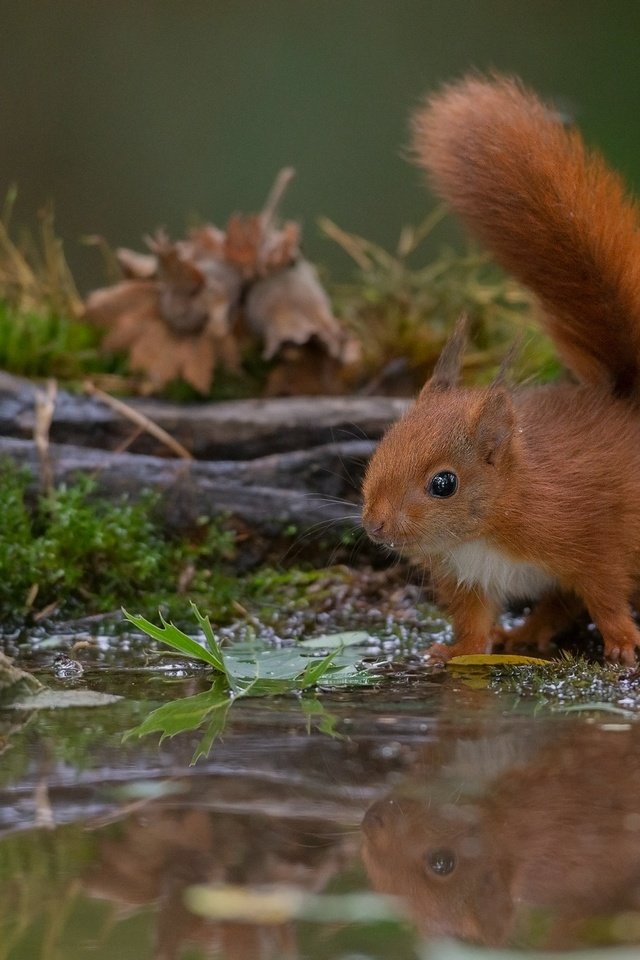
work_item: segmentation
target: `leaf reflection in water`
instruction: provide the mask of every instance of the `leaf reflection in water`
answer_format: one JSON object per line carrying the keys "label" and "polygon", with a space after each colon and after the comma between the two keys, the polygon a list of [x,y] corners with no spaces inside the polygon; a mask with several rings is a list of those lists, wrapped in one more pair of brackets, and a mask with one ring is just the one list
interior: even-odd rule
{"label": "leaf reflection in water", "polygon": [[[209,620],[192,604],[203,639],[202,643],[185,633],[160,615],[161,625],[157,626],[144,618],[124,612],[126,619],[149,636],[171,647],[183,655],[203,661],[217,674],[209,690],[164,704],[152,712],[136,727],[126,733],[125,738],[159,732],[162,738],[208,725],[192,757],[192,763],[208,755],[215,741],[223,732],[230,707],[237,700],[244,697],[265,697],[309,691],[321,682],[325,686],[354,686],[373,683],[371,674],[361,667],[361,655],[355,647],[369,640],[368,634],[361,632],[322,637],[304,644],[276,649],[257,644],[234,644],[224,649],[216,637]],[[323,732],[335,735],[335,722],[328,711],[317,701],[306,700],[304,707],[306,714]]]}

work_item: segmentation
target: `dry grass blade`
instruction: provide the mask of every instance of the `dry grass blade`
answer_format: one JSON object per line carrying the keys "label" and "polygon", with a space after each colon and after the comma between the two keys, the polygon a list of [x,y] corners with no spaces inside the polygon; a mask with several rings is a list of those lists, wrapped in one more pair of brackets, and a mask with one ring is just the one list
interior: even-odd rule
{"label": "dry grass blade", "polygon": [[40,214],[39,244],[34,242],[27,234],[20,246],[12,238],[9,229],[17,194],[15,188],[11,188],[6,195],[0,220],[0,296],[10,304],[21,310],[51,311],[71,317],[78,317],[82,311],[82,303],[63,251],[62,241],[55,236],[53,207],[49,203]]}
{"label": "dry grass blade", "polygon": [[78,291],[69,266],[64,255],[62,240],[55,235],[53,205],[49,202],[40,213],[40,225],[45,287],[51,305],[58,313],[66,313],[77,318],[83,312],[83,303]]}
{"label": "dry grass blade", "polygon": [[161,427],[149,418],[122,401],[114,397],[97,387],[90,381],[85,381],[83,385],[85,392],[95,397],[128,419],[138,427],[156,438],[179,457],[184,459],[193,460],[193,456],[184,446]]}
{"label": "dry grass blade", "polygon": [[317,221],[320,227],[326,235],[338,243],[355,261],[363,271],[370,272],[377,266],[391,272],[404,270],[404,265],[401,260],[395,257],[379,245],[356,234],[351,234],[339,227],[328,218],[322,217]]}
{"label": "dry grass blade", "polygon": [[34,300],[37,283],[35,275],[29,266],[25,258],[11,239],[4,223],[0,221],[0,291],[4,299],[22,308],[28,309],[34,305]]}
{"label": "dry grass blade", "polygon": [[471,345],[464,358],[464,367],[473,382],[489,382],[513,334],[513,328],[525,330],[529,342],[526,355],[518,365],[518,380],[534,372],[538,378],[549,379],[558,369],[550,344],[541,337],[533,321],[531,297],[511,279],[503,276],[493,268],[488,257],[472,250],[462,255],[445,247],[421,263],[416,255],[446,213],[441,205],[417,225],[403,227],[394,254],[357,235],[348,233],[325,217],[319,225],[361,268],[357,281],[334,289],[336,312],[347,328],[362,345],[364,377],[363,392],[368,393],[373,389],[396,393],[410,393],[418,389],[431,372],[456,317],[467,312],[471,322]]}
{"label": "dry grass blade", "polygon": [[365,251],[367,245],[367,241],[357,235],[351,234],[341,228],[327,217],[320,217],[318,220],[318,225],[325,235],[336,242],[355,262],[362,271],[368,272],[372,269],[373,265],[372,261]]}
{"label": "dry grass blade", "polygon": [[398,242],[397,249],[397,256],[401,259],[408,257],[426,238],[441,221],[445,218],[447,211],[445,205],[437,206],[418,226],[407,225],[402,228]]}
{"label": "dry grass blade", "polygon": [[10,223],[18,193],[16,184],[12,184],[7,191],[0,216],[0,220],[8,231]]}

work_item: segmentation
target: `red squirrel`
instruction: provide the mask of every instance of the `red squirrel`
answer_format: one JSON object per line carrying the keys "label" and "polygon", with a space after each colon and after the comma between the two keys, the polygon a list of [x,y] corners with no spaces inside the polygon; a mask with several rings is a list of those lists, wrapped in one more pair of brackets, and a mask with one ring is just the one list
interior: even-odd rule
{"label": "red squirrel", "polygon": [[457,386],[465,332],[460,323],[412,408],[387,431],[368,465],[363,488],[363,526],[372,539],[422,562],[430,569],[438,600],[449,611],[456,639],[452,646],[435,645],[427,652],[436,657],[489,652],[505,634],[495,624],[500,611],[512,601],[537,602],[528,620],[510,638],[546,649],[551,638],[585,608],[602,635],[607,660],[632,665],[640,636],[629,606],[640,581],[640,231],[635,207],[618,176],[609,170],[600,156],[586,148],[578,132],[566,129],[546,105],[513,78],[473,75],[432,96],[414,118],[414,148],[435,190],[503,267],[534,292],[541,306],[541,322],[575,382],[509,390],[500,379],[486,389]]}

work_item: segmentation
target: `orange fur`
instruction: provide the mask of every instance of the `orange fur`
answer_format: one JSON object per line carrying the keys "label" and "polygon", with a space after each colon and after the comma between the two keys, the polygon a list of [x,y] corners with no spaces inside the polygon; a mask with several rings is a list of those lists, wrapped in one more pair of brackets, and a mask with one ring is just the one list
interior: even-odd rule
{"label": "orange fur", "polygon": [[[622,184],[597,155],[587,153],[577,133],[565,131],[542,103],[513,80],[471,77],[433,97],[415,119],[415,140],[420,162],[427,168],[436,189],[504,266],[535,291],[544,308],[544,323],[568,367],[582,382],[510,392],[499,384],[480,391],[455,386],[463,333],[461,328],[411,410],[388,431],[370,462],[364,484],[363,526],[375,539],[423,561],[431,568],[438,595],[451,614],[457,638],[452,653],[489,651],[496,639],[495,620],[505,602],[545,598],[541,613],[529,632],[546,645],[551,630],[542,613],[582,602],[602,633],[608,659],[633,663],[640,634],[631,617],[630,601],[640,575],[640,370],[640,239],[634,207],[625,200]],[[428,494],[429,479],[446,469],[459,477],[456,493],[445,500]],[[433,652],[448,657],[448,648]]]}
{"label": "orange fur", "polygon": [[[585,724],[566,725],[560,724],[512,729],[510,734],[494,729],[488,737],[445,728],[417,759],[414,772],[368,810],[363,822],[363,859],[375,890],[401,897],[422,933],[428,937],[455,937],[489,946],[566,950],[593,944],[594,918],[600,917],[599,934],[615,942],[620,935],[614,919],[638,911],[640,896],[637,880],[640,840],[637,824],[640,781],[640,744],[635,729],[607,731]],[[451,871],[443,876],[430,868],[431,856],[437,851],[450,858]]]}
{"label": "orange fur", "polygon": [[577,131],[567,131],[542,102],[511,78],[498,78],[492,81],[471,77],[436,94],[414,118],[414,143],[419,163],[426,168],[435,191],[447,202],[474,235],[489,247],[498,262],[537,294],[546,313],[545,324],[567,366],[583,381],[612,387],[621,396],[640,392],[638,358],[640,350],[640,236],[635,205],[626,199],[624,185],[597,154],[586,149]]}

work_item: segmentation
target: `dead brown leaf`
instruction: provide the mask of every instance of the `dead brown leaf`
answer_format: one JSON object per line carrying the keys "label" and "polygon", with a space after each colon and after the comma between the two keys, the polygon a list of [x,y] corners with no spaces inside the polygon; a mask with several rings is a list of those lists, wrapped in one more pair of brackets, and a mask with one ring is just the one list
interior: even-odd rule
{"label": "dead brown leaf", "polygon": [[152,254],[145,254],[134,251],[130,249],[120,247],[115,252],[115,257],[126,278],[146,280],[154,278],[157,274],[158,268],[158,258]]}
{"label": "dead brown leaf", "polygon": [[270,397],[335,395],[343,392],[340,363],[336,358],[329,356],[316,340],[300,345],[288,344],[279,351],[277,361],[268,374],[265,395]]}
{"label": "dead brown leaf", "polygon": [[336,358],[340,356],[345,338],[344,332],[339,322],[333,315],[328,297],[320,283],[315,269],[308,261],[300,259],[290,268],[276,272],[256,283],[249,291],[245,307],[247,319],[251,327],[264,341],[263,357],[271,360],[285,344],[303,344],[314,338],[322,344],[329,356]]}
{"label": "dead brown leaf", "polygon": [[[216,366],[220,363],[238,371],[244,326],[264,344],[263,356],[269,360],[278,357],[285,348],[313,344],[317,369],[314,381],[306,348],[282,357],[281,370],[292,374],[291,383],[301,381],[307,388],[299,392],[320,392],[317,382],[324,384],[323,392],[336,392],[335,371],[343,364],[346,338],[312,265],[300,257],[300,226],[291,220],[278,227],[275,222],[276,207],[294,172],[289,167],[280,172],[260,213],[247,216],[235,215],[230,218],[225,232],[210,224],[191,230],[185,239],[173,242],[162,229],[146,241],[151,253],[142,254],[121,247],[115,254],[127,279],[111,287],[94,291],[87,300],[85,317],[108,328],[103,343],[104,350],[128,350],[131,369],[143,372],[157,389],[180,377],[204,394],[209,391]],[[292,376],[297,362],[300,376]],[[281,391],[272,384],[267,389]]]}
{"label": "dead brown leaf", "polygon": [[145,374],[156,388],[161,388],[174,379],[181,378],[204,394],[209,389],[215,362],[214,339],[208,332],[205,336],[175,333],[165,321],[161,311],[162,282],[153,281],[138,281],[128,280],[113,287],[94,291],[86,302],[85,316],[92,321],[109,328],[103,342],[104,350],[128,350],[131,369]]}

